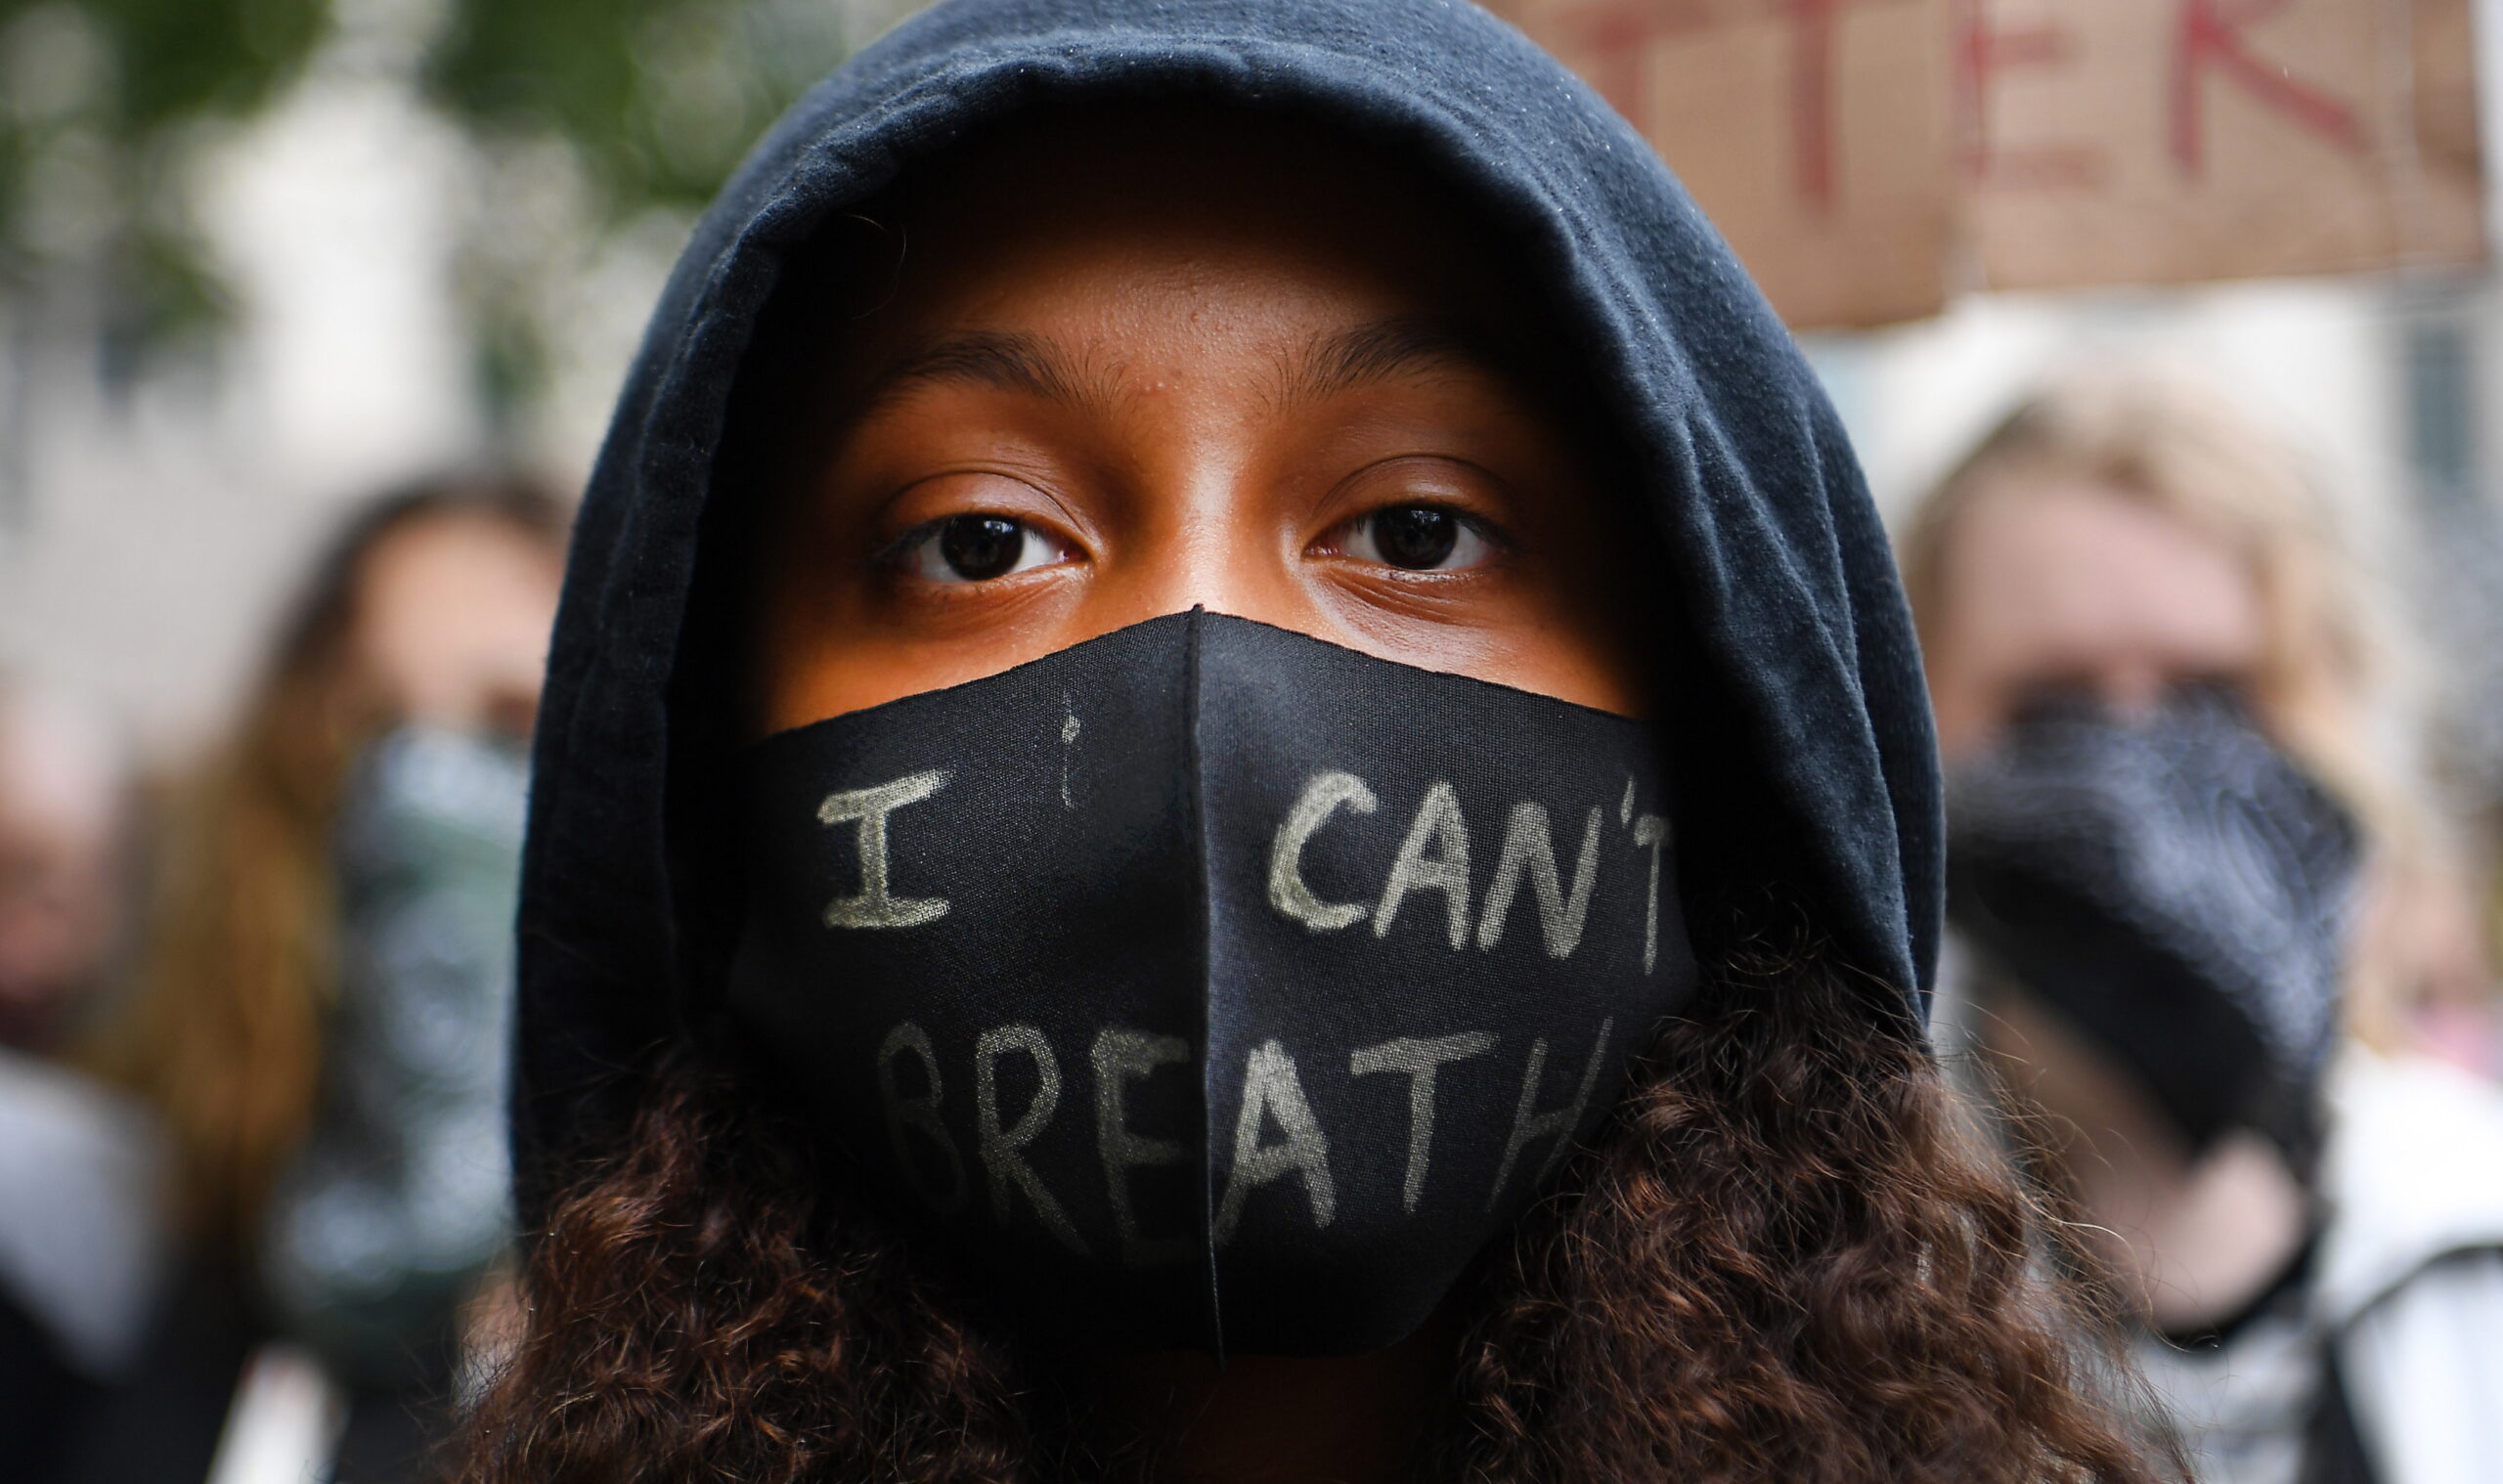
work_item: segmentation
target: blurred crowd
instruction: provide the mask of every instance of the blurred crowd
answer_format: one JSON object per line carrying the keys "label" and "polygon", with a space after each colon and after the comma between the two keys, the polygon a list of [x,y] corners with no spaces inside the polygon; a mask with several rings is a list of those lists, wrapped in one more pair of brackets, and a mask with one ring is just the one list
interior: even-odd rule
{"label": "blurred crowd", "polygon": [[[2415,611],[2362,556],[2327,472],[2218,387],[2137,363],[2095,362],[2032,386],[1904,515],[1894,536],[1922,643],[1949,786],[1950,938],[1932,1035],[1968,1096],[1974,1132],[2022,1164],[2070,1242],[2042,1259],[2109,1273],[2116,1317],[2134,1334],[2150,1416],[2178,1430],[2205,1484],[2503,1479],[2503,910],[2492,820],[2466,817],[2434,775],[2426,678],[2450,661],[2410,633]],[[505,1106],[529,742],[563,563],[568,498],[527,477],[495,470],[441,477],[359,504],[307,568],[209,744],[173,759],[144,754],[91,699],[0,669],[0,1481],[413,1480],[517,1322]],[[716,174],[821,59],[783,35],[807,7],[783,6],[728,64],[637,38],[700,81],[788,52],[777,92],[657,90],[655,139],[692,138],[679,110],[732,118]],[[461,65],[481,115],[506,76],[554,75],[524,26],[481,25]],[[691,166],[643,192],[700,201],[715,178]],[[533,284],[509,297],[558,320],[575,307]],[[835,9],[882,18],[909,6],[861,0]],[[610,73],[586,63],[579,89],[599,98]]]}
{"label": "blurred crowd", "polygon": [[[2409,736],[2404,630],[2357,566],[2309,469],[2214,390],[2147,370],[2104,366],[2041,387],[1940,480],[1898,534],[1950,776],[1952,941],[1935,1036],[1971,1092],[1977,1129],[2005,1143],[2112,1273],[2150,1388],[2211,1480],[2292,1479],[2299,1459],[2349,1458],[2371,1479],[2472,1478],[2503,1394],[2503,1104],[2494,1086],[2493,919],[2473,841],[2436,806]],[[560,574],[565,504],[526,480],[472,476],[390,494],[357,512],[305,578],[217,745],[170,777],[140,778],[109,720],[22,681],[0,689],[0,1452],[12,1478],[146,1480],[411,1479],[512,1320],[503,1100],[528,738]]]}
{"label": "blurred crowd", "polygon": [[505,1312],[497,1280],[509,1240],[504,1090],[528,737],[561,567],[565,505],[523,481],[473,477],[392,494],[359,512],[308,575],[219,747],[163,785],[142,789],[101,721],[21,684],[0,698],[0,1476],[107,1480],[299,1478],[314,1463],[344,1479],[411,1477],[474,1354]]}

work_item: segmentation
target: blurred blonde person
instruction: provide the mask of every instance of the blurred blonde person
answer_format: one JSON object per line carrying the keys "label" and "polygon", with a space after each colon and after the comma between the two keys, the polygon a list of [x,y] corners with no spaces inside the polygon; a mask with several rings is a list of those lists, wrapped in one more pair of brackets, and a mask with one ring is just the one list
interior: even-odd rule
{"label": "blurred blonde person", "polygon": [[[501,1095],[509,994],[509,921],[519,840],[523,762],[562,564],[562,508],[534,485],[485,478],[430,484],[379,501],[348,524],[311,573],[229,738],[178,800],[132,1001],[97,1034],[92,1063],[158,1112],[174,1146],[176,1210],[194,1275],[188,1346],[215,1353],[192,1366],[199,1382],[228,1387],[254,1335],[272,1331],[308,1344],[346,1382],[378,1395],[442,1390],[454,1317],[501,1251],[505,1228]],[[351,1416],[348,1451],[403,1460],[417,1443],[394,1405],[368,1427]],[[168,1448],[196,1479],[213,1434]],[[343,1463],[341,1477],[389,1475],[399,1463]]]}
{"label": "blurred blonde person", "polygon": [[2372,888],[2349,983],[2349,1024],[2368,1041],[2389,1049],[2408,1042],[2420,1011],[2466,1006],[2490,1015],[2492,986],[2459,852],[2429,806],[2418,768],[2414,659],[2341,522],[2295,454],[2211,388],[2178,372],[2129,367],[2074,375],[2017,409],[1968,454],[1913,514],[1900,552],[1927,661],[1943,752],[1951,762],[1986,744],[2027,702],[2061,686],[2091,692],[2124,709],[2141,709],[2186,683],[2220,683],[2242,695],[2279,743],[2361,817],[2373,842]]}
{"label": "blurred blonde person", "polygon": [[[2069,964],[2075,1000],[2086,938],[2041,944],[2031,984],[2005,952],[1975,952],[1970,899],[1956,980],[1967,1028],[2021,1096],[2047,1113],[2056,1153],[2089,1224],[2104,1231],[2146,1320],[2145,1362],[2214,1480],[2273,1484],[2323,1476],[2324,1457],[2387,1484],[2490,1480],[2503,1443],[2503,1368],[2489,1337],[2503,1331],[2503,1102],[2488,1085],[2406,1050],[2413,1015],[2428,1004],[2481,1003],[2485,987],[2470,898],[2413,780],[2400,654],[2340,532],[2295,456],[2211,391],[2163,373],[2110,369],[2058,383],[2016,409],[1916,510],[1902,550],[1951,780],[2021,764],[2047,718],[2086,714],[2151,737],[2184,707],[2224,706],[2359,823],[2364,868],[2349,917],[2318,927],[2338,954],[2315,997],[2377,1053],[2350,1044],[2309,1091],[2319,1144],[2262,1138],[2255,1124],[2186,1136],[2164,1095],[2196,1094],[2203,1032],[2160,995],[2115,980],[2098,1027],[2047,984]],[[2134,995],[2135,1047],[2112,1036],[2114,1004]],[[2218,945],[2263,966],[2270,950],[2243,941]],[[2278,1009],[2305,995],[2277,975]],[[2130,849],[2118,822],[2105,851]]]}

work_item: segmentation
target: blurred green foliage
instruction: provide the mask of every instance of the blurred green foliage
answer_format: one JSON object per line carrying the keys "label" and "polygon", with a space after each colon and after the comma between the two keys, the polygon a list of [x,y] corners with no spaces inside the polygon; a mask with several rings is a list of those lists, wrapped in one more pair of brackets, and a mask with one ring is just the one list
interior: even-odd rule
{"label": "blurred green foliage", "polygon": [[[856,0],[451,0],[446,23],[421,69],[425,96],[488,149],[553,139],[566,145],[590,189],[592,208],[611,230],[656,211],[690,216],[712,197],[759,135],[803,92],[843,59],[847,16],[861,9]],[[490,413],[506,414],[531,402],[544,381],[549,357],[546,296],[532,279],[570,265],[516,264],[511,243],[480,243],[464,274],[472,312],[478,385]]]}
{"label": "blurred green foliage", "polygon": [[800,93],[842,59],[844,6],[825,0],[453,0],[451,18],[424,70],[427,93],[448,112],[478,130],[508,135],[553,134],[573,146],[608,208],[622,216],[654,205],[694,209],[710,198],[755,139]]}
{"label": "blurred green foliage", "polygon": [[[558,143],[575,162],[597,223],[612,228],[657,211],[689,213],[710,197],[765,126],[844,55],[845,22],[875,0],[0,0],[0,291],[39,292],[49,273],[92,274],[108,307],[108,331],[143,347],[217,324],[224,296],[198,239],[185,183],[199,138],[271,106],[314,64],[326,41],[379,6],[417,17],[432,35],[409,81],[488,153]],[[473,275],[484,385],[492,402],[527,395],[536,349],[509,246],[484,245],[488,258],[504,252],[505,272]],[[474,230],[497,231],[491,211]]]}
{"label": "blurred green foliage", "polygon": [[200,124],[246,116],[269,103],[299,73],[327,32],[330,0],[0,0],[0,284],[27,287],[49,267],[68,263],[99,274],[110,308],[107,328],[116,339],[145,344],[214,325],[222,317],[223,295],[205,267],[176,181],[179,143]]}
{"label": "blurred green foliage", "polygon": [[[204,115],[241,115],[259,108],[298,71],[328,28],[329,0],[81,0],[77,7],[96,22],[113,59],[116,85],[110,95],[109,116],[116,132],[125,139],[147,139]],[[23,9],[25,0],[5,0],[8,5]]]}

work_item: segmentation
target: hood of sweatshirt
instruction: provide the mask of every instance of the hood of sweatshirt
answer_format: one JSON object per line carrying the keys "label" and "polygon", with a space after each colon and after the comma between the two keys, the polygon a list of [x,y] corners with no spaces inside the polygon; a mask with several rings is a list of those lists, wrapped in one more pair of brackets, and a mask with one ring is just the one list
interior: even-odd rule
{"label": "hood of sweatshirt", "polygon": [[526,1221],[577,1159],[622,1141],[641,1069],[719,1001],[725,883],[737,875],[703,802],[702,770],[719,764],[718,697],[686,680],[701,620],[700,552],[734,384],[779,276],[827,223],[968,134],[1041,106],[1174,98],[1281,111],[1419,164],[1517,242],[1579,358],[1658,536],[1670,624],[1657,648],[1703,696],[1679,696],[1695,807],[1679,819],[1680,878],[1691,895],[1745,887],[1795,904],[1918,1034],[1933,965],[1942,898],[1940,788],[1920,660],[1884,534],[1837,417],[1791,339],[1725,244],[1650,149],[1589,89],[1508,25],[1462,0],[948,0],[899,27],[817,87],[764,141],[695,230],[653,316],[589,487],[573,547],[541,715],[522,901],[515,1161]]}

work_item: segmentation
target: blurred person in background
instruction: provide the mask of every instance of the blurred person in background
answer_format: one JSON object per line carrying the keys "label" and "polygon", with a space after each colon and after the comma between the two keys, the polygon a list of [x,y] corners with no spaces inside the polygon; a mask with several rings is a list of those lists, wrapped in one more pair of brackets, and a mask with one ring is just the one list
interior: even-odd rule
{"label": "blurred person in background", "polygon": [[0,1045],[47,1056],[54,1053],[104,985],[122,940],[130,809],[126,752],[108,724],[68,700],[0,677]]}
{"label": "blurred person in background", "polygon": [[2387,693],[2387,633],[2291,456],[2219,401],[2165,377],[2106,372],[2058,385],[2020,408],[1953,473],[1916,516],[1904,554],[1951,776],[1951,917],[1963,949],[1952,987],[2014,1108],[2039,1112],[2068,1191],[2108,1244],[2145,1327],[2141,1359],[2211,1479],[2255,1484],[2329,1479],[2412,1484],[2491,1479],[2503,1440],[2503,1102],[2488,1084],[2397,1046],[2412,1003],[2476,994],[2480,971],[2463,890],[2437,894],[2433,836],[2376,708]]}
{"label": "blurred person in background", "polygon": [[[2152,368],[2111,366],[2072,375],[2016,411],[1975,448],[1913,515],[1901,553],[1932,685],[1942,752],[1951,762],[1988,744],[2005,723],[2045,692],[2089,692],[2124,710],[2143,710],[2180,687],[2217,683],[2241,695],[2271,736],[2361,818],[2369,840],[2364,902],[2348,982],[2348,1023],[2370,1043],[2393,1049],[2465,1012],[2492,1026],[2493,987],[2468,874],[2421,778],[2410,650],[2348,536],[2293,453],[2197,379]],[[2441,1049],[2491,1072],[2492,1047],[2449,1042]]]}
{"label": "blurred person in background", "polygon": [[161,1143],[142,1111],[50,1058],[109,984],[123,938],[131,811],[125,752],[109,725],[70,701],[0,676],[0,1473],[10,1477],[48,1472],[89,1420],[103,1393],[129,1374],[160,1287],[164,1229],[157,1201],[162,1173]]}
{"label": "blurred person in background", "polygon": [[[250,1384],[226,1408],[246,1354],[270,1334],[306,1348],[351,1399],[336,1461],[342,1482],[406,1475],[455,1376],[461,1312],[505,1250],[509,1228],[503,1116],[511,977],[510,932],[525,787],[523,744],[533,720],[562,558],[563,510],[535,485],[495,479],[434,483],[381,501],[351,522],[314,571],[234,732],[178,807],[134,997],[98,1037],[96,1065],[158,1112],[176,1157],[176,1209],[192,1267],[150,1406],[151,1456],[173,1476],[197,1477],[223,1421],[229,1452],[267,1430],[247,1418]],[[126,1475],[141,1465],[123,1456],[92,1470]],[[328,1439],[303,1444],[318,1464]]]}

